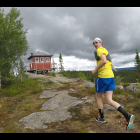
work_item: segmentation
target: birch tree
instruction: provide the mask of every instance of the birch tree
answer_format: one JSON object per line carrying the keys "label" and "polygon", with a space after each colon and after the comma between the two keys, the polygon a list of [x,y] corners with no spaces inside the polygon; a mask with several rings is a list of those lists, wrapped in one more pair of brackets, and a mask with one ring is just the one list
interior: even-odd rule
{"label": "birch tree", "polygon": [[5,81],[5,77],[10,75],[10,70],[13,65],[18,67],[17,62],[18,61],[21,59],[21,56],[26,55],[27,49],[29,48],[28,43],[26,38],[27,30],[28,29],[24,29],[24,27],[22,23],[23,18],[20,18],[20,11],[16,8],[12,8],[9,13],[5,15],[4,13],[4,9],[1,9],[0,7],[0,69],[2,81]]}

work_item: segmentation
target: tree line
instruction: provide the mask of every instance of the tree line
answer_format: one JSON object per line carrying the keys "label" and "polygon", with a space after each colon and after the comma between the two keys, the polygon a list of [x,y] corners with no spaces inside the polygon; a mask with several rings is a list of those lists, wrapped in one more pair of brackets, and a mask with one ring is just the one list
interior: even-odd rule
{"label": "tree line", "polygon": [[[114,71],[115,80],[117,80],[116,76],[117,77],[120,77],[121,78],[121,82],[128,83],[133,83],[140,82],[140,76],[137,72],[136,70],[122,70],[120,71]],[[78,71],[72,70],[74,71],[66,71],[60,72],[64,75],[63,76],[71,78],[80,78],[84,80],[88,80],[88,81],[96,83],[95,82],[95,81],[97,77],[97,73],[94,75],[91,74],[91,71]]]}

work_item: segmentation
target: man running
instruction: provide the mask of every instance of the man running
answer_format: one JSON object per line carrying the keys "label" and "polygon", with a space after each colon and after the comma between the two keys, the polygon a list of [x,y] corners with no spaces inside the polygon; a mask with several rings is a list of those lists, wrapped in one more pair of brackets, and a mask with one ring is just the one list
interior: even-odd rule
{"label": "man running", "polygon": [[105,94],[105,96],[107,103],[115,108],[121,113],[123,114],[126,120],[127,124],[126,130],[130,130],[133,126],[135,118],[135,116],[133,115],[127,114],[125,110],[122,108],[120,104],[115,101],[112,100],[112,98],[113,90],[117,90],[115,88],[115,83],[114,74],[112,70],[112,67],[111,58],[107,50],[103,47],[102,41],[100,38],[96,38],[93,40],[93,44],[96,49],[96,51],[94,52],[97,64],[97,66],[92,72],[93,76],[96,72],[98,72],[98,76],[95,82],[96,98],[97,103],[99,111],[97,118],[96,116],[96,121],[99,122],[104,123],[106,122],[104,116],[103,110],[102,95]]}

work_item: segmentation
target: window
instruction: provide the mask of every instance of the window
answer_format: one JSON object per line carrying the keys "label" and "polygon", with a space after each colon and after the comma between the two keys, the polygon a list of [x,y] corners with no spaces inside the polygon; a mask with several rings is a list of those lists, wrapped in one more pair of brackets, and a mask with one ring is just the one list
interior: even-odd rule
{"label": "window", "polygon": [[49,58],[46,58],[46,62],[49,62]]}
{"label": "window", "polygon": [[41,62],[44,62],[44,58],[41,58]]}
{"label": "window", "polygon": [[39,63],[39,58],[35,58],[35,63]]}

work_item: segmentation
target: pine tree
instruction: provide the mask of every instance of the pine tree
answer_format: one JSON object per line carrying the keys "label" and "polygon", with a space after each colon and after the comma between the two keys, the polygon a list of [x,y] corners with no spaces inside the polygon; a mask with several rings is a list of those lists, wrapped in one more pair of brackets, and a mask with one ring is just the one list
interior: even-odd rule
{"label": "pine tree", "polygon": [[135,60],[136,58],[135,66],[137,67],[137,71],[140,72],[140,58],[137,50],[136,48],[136,53]]}
{"label": "pine tree", "polygon": [[63,60],[61,53],[59,55],[59,63],[60,61],[59,66],[59,70],[60,72],[64,71]]}

